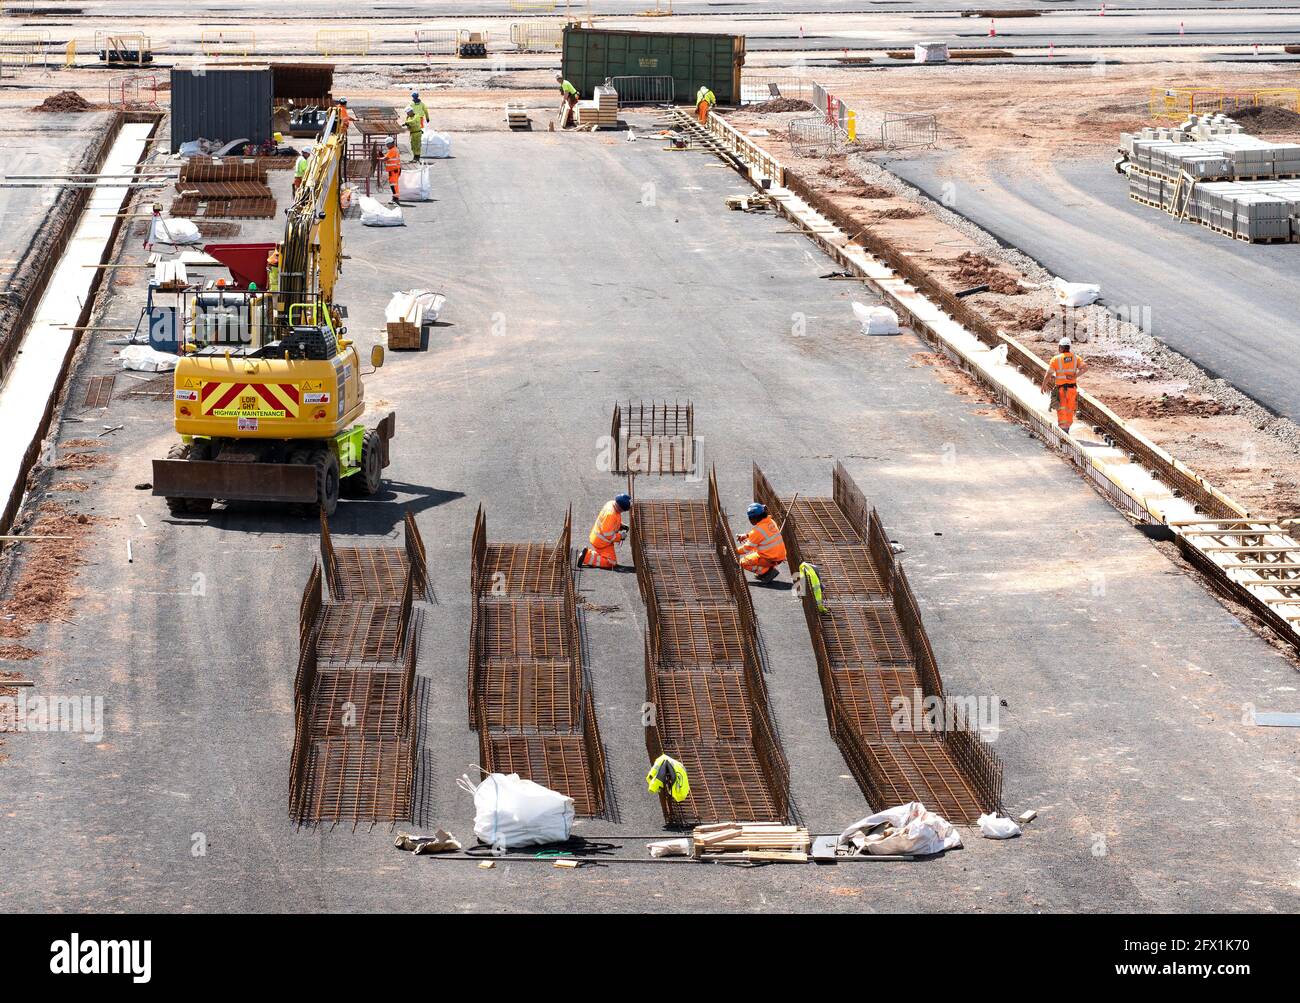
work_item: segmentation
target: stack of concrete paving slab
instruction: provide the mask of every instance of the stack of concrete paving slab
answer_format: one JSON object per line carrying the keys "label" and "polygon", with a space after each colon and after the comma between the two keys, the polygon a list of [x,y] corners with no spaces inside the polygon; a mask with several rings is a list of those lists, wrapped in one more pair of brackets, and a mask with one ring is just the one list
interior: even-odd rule
{"label": "stack of concrete paving slab", "polygon": [[1177,128],[1146,129],[1137,134],[1122,134],[1121,145],[1128,158],[1129,198],[1197,222],[1226,235],[1248,241],[1283,241],[1300,239],[1300,145],[1269,142],[1242,132],[1240,125],[1221,115],[1190,118]]}

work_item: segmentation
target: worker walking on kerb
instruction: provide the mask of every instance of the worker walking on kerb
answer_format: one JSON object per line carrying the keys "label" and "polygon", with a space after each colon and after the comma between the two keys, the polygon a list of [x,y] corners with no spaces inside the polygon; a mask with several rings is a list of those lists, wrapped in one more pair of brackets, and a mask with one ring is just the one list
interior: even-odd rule
{"label": "worker walking on kerb", "polygon": [[574,123],[575,110],[579,99],[579,94],[576,88],[568,80],[564,78],[562,73],[556,73],[556,79],[559,86],[562,100],[561,117],[561,128],[567,128]]}
{"label": "worker walking on kerb", "polygon": [[786,549],[778,526],[768,513],[766,506],[755,501],[747,508],[747,515],[752,527],[748,533],[737,535],[737,549],[741,568],[765,582],[777,577],[779,563],[786,559]]}
{"label": "worker walking on kerb", "polygon": [[716,103],[716,97],[711,89],[706,85],[701,85],[697,93],[697,118],[701,124],[707,124],[708,116],[710,111]]}
{"label": "worker walking on kerb", "polygon": [[401,155],[398,149],[396,138],[390,138],[383,160],[384,165],[392,192],[392,204],[400,206],[399,187],[402,164]]}
{"label": "worker walking on kerb", "polygon": [[1077,405],[1077,380],[1088,368],[1086,362],[1071,350],[1071,340],[1067,337],[1062,337],[1058,345],[1059,351],[1050,361],[1042,382],[1042,391],[1051,393],[1049,407],[1055,410],[1059,427],[1067,434],[1074,421]]}
{"label": "worker walking on kerb", "polygon": [[582,548],[578,562],[580,566],[604,569],[611,569],[617,566],[616,544],[626,539],[627,528],[622,521],[622,515],[631,509],[631,497],[625,493],[620,493],[603,507],[597,517],[589,535],[589,546]]}
{"label": "worker walking on kerb", "polygon": [[646,776],[647,785],[649,793],[658,793],[667,790],[674,801],[680,803],[690,795],[690,786],[686,771],[682,763],[664,754],[655,760]]}

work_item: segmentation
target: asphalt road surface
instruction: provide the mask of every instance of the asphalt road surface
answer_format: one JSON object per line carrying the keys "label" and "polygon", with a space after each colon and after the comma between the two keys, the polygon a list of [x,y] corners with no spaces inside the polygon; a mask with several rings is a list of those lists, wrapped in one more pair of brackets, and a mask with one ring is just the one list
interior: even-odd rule
{"label": "asphalt road surface", "polygon": [[[169,404],[120,395],[103,417],[125,428],[106,438],[104,466],[74,474],[95,484],[57,497],[97,518],[77,580],[78,616],[38,628],[25,642],[41,652],[26,665],[42,693],[103,695],[108,726],[98,743],[69,733],[7,736],[0,858],[23,863],[0,882],[0,910],[382,910],[506,911],[1293,910],[1300,906],[1287,831],[1294,821],[1292,735],[1241,726],[1241,706],[1288,707],[1296,672],[1025,431],[937,380],[914,336],[864,339],[851,314],[854,285],[820,278],[836,267],[778,217],[727,211],[724,198],[750,189],[708,155],[665,151],[655,138],[542,133],[456,134],[453,159],[433,164],[437,202],[407,207],[404,229],[345,228],[347,267],[338,290],[365,355],[393,289],[442,288],[449,304],[428,353],[396,354],[366,383],[370,405],[399,412],[390,488],[372,500],[345,502],[333,522],[335,543],[384,542],[411,505],[425,538],[437,604],[427,607],[420,667],[423,745],[419,830],[439,825],[471,841],[472,804],[454,783],[479,757],[465,712],[470,527],[482,502],[491,540],[553,540],[570,502],[579,534],[622,481],[598,470],[599,442],[618,399],[690,399],[732,521],[742,520],[755,459],[781,490],[829,494],[833,461],[844,460],[902,545],[949,693],[994,696],[1009,809],[1041,812],[1022,839],[994,843],[966,830],[967,848],[926,863],[758,868],[615,865],[564,872],[524,859],[481,872],[474,864],[395,852],[389,831],[295,830],[286,816],[298,599],[316,550],[316,522],[281,511],[217,511],[211,517],[178,519],[139,485],[172,440]],[[642,609],[634,575],[582,570],[578,590],[612,612],[584,614],[591,677],[616,806],[610,818],[581,822],[579,834],[642,837],[662,832],[660,806],[644,789]],[[838,831],[868,809],[829,735],[806,624],[787,590],[754,589],[772,701],[800,816],[816,832]],[[116,368],[112,347],[96,343],[82,363],[68,400],[80,401],[88,376]],[[121,286],[103,323],[131,323],[138,314],[143,287]],[[646,478],[639,493],[703,497],[703,484]],[[102,419],[92,412],[63,433],[82,437]]]}

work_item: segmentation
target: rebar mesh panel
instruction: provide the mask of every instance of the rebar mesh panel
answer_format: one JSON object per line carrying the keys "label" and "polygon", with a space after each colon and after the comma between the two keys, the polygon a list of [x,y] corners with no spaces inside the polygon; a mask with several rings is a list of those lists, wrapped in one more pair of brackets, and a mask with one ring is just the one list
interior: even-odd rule
{"label": "rebar mesh panel", "polygon": [[84,401],[84,405],[89,408],[100,407],[106,407],[112,402],[115,374],[93,376],[88,380]]}
{"label": "rebar mesh panel", "polygon": [[488,735],[487,742],[489,764],[484,764],[489,770],[506,774],[514,773],[573,798],[575,812],[580,815],[593,815],[602,810],[603,799],[593,790],[583,737],[579,735],[547,736],[498,734]]}
{"label": "rebar mesh panel", "polygon": [[786,819],[771,791],[753,746],[747,743],[678,740],[664,742],[665,753],[687,765],[692,792],[685,802],[666,801],[670,823],[685,826],[729,820],[785,822]]}
{"label": "rebar mesh panel", "polygon": [[411,743],[405,739],[364,739],[345,737],[321,740],[311,743],[303,778],[303,799],[295,816],[300,823],[323,822],[392,822],[410,818],[413,764]]}
{"label": "rebar mesh panel", "polygon": [[638,499],[632,516],[638,520],[643,541],[647,548],[686,546],[712,550],[714,543],[707,503],[703,501],[642,501]]}
{"label": "rebar mesh panel", "polygon": [[494,595],[520,594],[562,595],[565,587],[564,565],[555,559],[554,548],[543,544],[531,544],[490,544],[486,546],[485,558],[478,586],[482,593]]}
{"label": "rebar mesh panel", "polygon": [[648,574],[653,578],[656,596],[664,603],[694,603],[702,600],[715,603],[730,603],[735,600],[727,585],[727,581],[718,560],[703,559],[709,555],[693,555],[689,558],[679,551],[657,550],[643,555],[643,565]]}
{"label": "rebar mesh panel", "polygon": [[913,665],[913,658],[891,602],[887,600],[847,604],[831,601],[833,597],[827,596],[828,613],[818,619],[831,669],[865,667],[877,665]]}
{"label": "rebar mesh panel", "polygon": [[[894,699],[901,697],[908,701],[904,706],[910,710],[914,703],[923,702],[917,674],[909,669],[878,668],[874,669],[845,669],[832,673],[835,708],[838,726],[854,728],[866,741],[887,739],[894,734]],[[913,716],[909,713],[906,721],[913,722]]]}
{"label": "rebar mesh panel", "polygon": [[827,598],[872,598],[887,599],[888,593],[871,559],[870,551],[865,545],[817,542],[801,545],[800,557],[816,567]]}
{"label": "rebar mesh panel", "polygon": [[958,764],[948,753],[939,734],[913,732],[882,741],[866,743],[865,747],[879,766],[878,784],[888,791],[887,805],[919,801],[951,822],[958,824],[971,824],[984,812],[976,792],[963,776]]}
{"label": "rebar mesh panel", "polygon": [[699,670],[695,671],[661,671],[656,673],[657,702],[655,708],[655,725],[665,738],[749,741],[752,731],[749,719],[747,699],[742,672],[734,670]]}
{"label": "rebar mesh panel", "polygon": [[825,542],[857,544],[862,542],[857,532],[832,498],[808,498],[800,497],[792,507],[799,540],[809,550],[814,542]]}
{"label": "rebar mesh panel", "polygon": [[531,663],[492,661],[482,667],[478,691],[479,699],[483,701],[483,716],[481,725],[491,729],[537,729],[556,732],[573,730],[579,725],[578,687],[574,677],[574,666],[568,661],[535,662]]}
{"label": "rebar mesh panel", "polygon": [[357,602],[327,602],[321,608],[317,643],[319,655],[323,661],[356,663],[401,662],[406,651],[406,630],[407,622],[402,605],[391,603]]}
{"label": "rebar mesh panel", "polygon": [[385,547],[361,548],[340,547],[333,550],[333,571],[335,578],[331,590],[333,599],[343,600],[400,603],[404,597],[409,564],[404,549]]}
{"label": "rebar mesh panel", "polygon": [[745,651],[740,618],[734,607],[692,607],[661,608],[658,612],[658,656],[661,665],[678,664],[692,666],[704,664],[740,664],[744,659]]}
{"label": "rebar mesh panel", "polygon": [[402,673],[346,669],[318,674],[312,695],[309,714],[310,732],[313,739],[340,737],[348,735],[371,739],[387,737],[398,738],[408,734],[408,727],[403,715],[404,704],[402,691],[404,678]]}
{"label": "rebar mesh panel", "polygon": [[526,599],[490,596],[481,600],[482,645],[478,657],[483,660],[528,661],[562,660],[572,657],[562,599],[531,596]]}

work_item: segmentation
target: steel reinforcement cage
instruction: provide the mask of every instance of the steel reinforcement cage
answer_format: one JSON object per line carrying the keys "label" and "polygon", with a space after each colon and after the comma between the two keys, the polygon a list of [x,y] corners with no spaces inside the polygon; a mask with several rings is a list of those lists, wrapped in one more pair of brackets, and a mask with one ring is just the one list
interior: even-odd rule
{"label": "steel reinforcement cage", "polygon": [[647,611],[644,657],[647,702],[654,715],[646,721],[646,750],[652,761],[665,752],[683,763],[691,780],[691,796],[680,804],[661,792],[661,804],[667,823],[680,826],[723,820],[785,821],[789,819],[789,769],[771,720],[754,611],[719,499],[715,473],[710,473],[707,501],[637,500],[634,488],[630,538],[640,591]]}
{"label": "steel reinforcement cage", "polygon": [[693,402],[628,402],[614,404],[611,421],[610,446],[612,450],[611,473],[620,474],[690,475],[695,474],[698,461],[694,428]]}
{"label": "steel reinforcement cage", "polygon": [[[839,533],[837,539],[818,540],[800,524],[799,509],[808,516],[820,500],[800,498],[793,511],[777,494],[760,469],[754,466],[754,497],[784,520],[783,533],[792,575],[807,558],[819,568],[828,615],[820,612],[811,589],[802,590],[803,608],[818,667],[830,732],[873,810],[916,799],[956,822],[971,824],[980,813],[1001,810],[1002,764],[964,719],[957,728],[942,727],[936,732],[899,732],[894,729],[895,699],[938,698],[940,707],[947,707],[942,682],[916,600],[878,516],[840,463],[834,471],[831,503],[852,535]],[[889,637],[859,636],[856,646],[845,648],[837,617],[853,609],[870,612]],[[872,566],[870,575],[848,575],[830,562],[840,552],[851,561],[867,560]],[[833,637],[839,658],[836,663],[829,648]],[[900,658],[899,639],[906,645],[905,656]]]}
{"label": "steel reinforcement cage", "polygon": [[320,562],[314,562],[300,603],[299,656],[294,682],[295,735],[290,764],[289,813],[299,825],[348,822],[352,824],[409,821],[412,812],[417,736],[413,699],[421,617],[413,607],[414,576],[408,568],[398,601],[325,599],[322,587],[324,576]]}
{"label": "steel reinforcement cage", "polygon": [[606,766],[590,683],[585,670],[571,559],[571,508],[556,544],[488,544],[485,513],[480,505],[471,538],[471,622],[467,681],[469,724],[479,735],[481,766],[490,772],[516,773],[573,798],[579,815],[601,815],[606,806]]}

